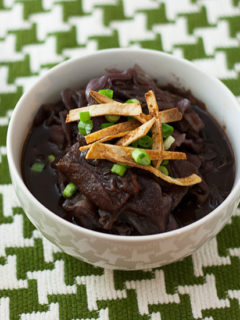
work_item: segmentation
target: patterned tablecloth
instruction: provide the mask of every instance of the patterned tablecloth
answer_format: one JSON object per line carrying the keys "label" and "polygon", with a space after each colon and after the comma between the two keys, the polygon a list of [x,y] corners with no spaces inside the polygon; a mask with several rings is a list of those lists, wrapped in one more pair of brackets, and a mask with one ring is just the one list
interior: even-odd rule
{"label": "patterned tablecloth", "polygon": [[15,196],[8,171],[5,139],[11,112],[23,92],[49,68],[68,58],[75,57],[95,50],[113,47],[140,47],[161,50],[192,61],[203,70],[221,79],[232,91],[236,96],[240,96],[240,13],[239,0],[16,0],[0,0],[0,320],[7,320],[52,320],[63,319],[139,320],[198,319],[212,320],[227,319],[240,319],[240,208],[235,214],[221,233],[191,256],[179,262],[158,269],[133,272],[111,271],[93,267],[64,254],[43,238],[26,217]]}

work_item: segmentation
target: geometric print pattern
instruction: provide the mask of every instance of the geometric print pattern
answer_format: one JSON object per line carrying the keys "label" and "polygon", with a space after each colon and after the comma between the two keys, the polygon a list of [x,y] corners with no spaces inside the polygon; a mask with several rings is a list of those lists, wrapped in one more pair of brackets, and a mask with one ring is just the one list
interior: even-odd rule
{"label": "geometric print pattern", "polygon": [[190,60],[203,70],[223,81],[240,100],[240,2],[235,0],[65,0],[0,0],[0,320],[74,320],[183,320],[187,319],[201,320],[240,319],[240,209],[238,209],[230,221],[220,233],[191,256],[172,264],[157,269],[133,271],[104,270],[77,260],[61,252],[40,234],[33,226],[25,215],[15,196],[9,175],[6,153],[6,133],[11,113],[20,96],[49,68],[67,59],[101,49],[116,47],[141,47],[163,51]]}

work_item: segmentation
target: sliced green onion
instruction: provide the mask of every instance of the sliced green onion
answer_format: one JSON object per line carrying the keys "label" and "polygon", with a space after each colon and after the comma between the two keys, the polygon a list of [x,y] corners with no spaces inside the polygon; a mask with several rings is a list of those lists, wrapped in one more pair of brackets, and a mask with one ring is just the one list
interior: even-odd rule
{"label": "sliced green onion", "polygon": [[54,162],[56,158],[53,154],[49,155],[48,158],[49,162]]}
{"label": "sliced green onion", "polygon": [[168,165],[169,161],[170,160],[163,160],[161,163],[162,166],[164,166]]}
{"label": "sliced green onion", "polygon": [[63,191],[63,195],[67,198],[69,198],[73,196],[77,190],[77,187],[72,183],[68,183],[64,190]]}
{"label": "sliced green onion", "polygon": [[38,173],[42,172],[45,166],[46,165],[42,162],[35,162],[31,167],[31,171],[34,172],[38,172]]}
{"label": "sliced green onion", "polygon": [[134,141],[131,145],[133,147],[137,148],[138,146],[138,140]]}
{"label": "sliced green onion", "polygon": [[139,100],[135,99],[129,99],[124,103],[140,103]]}
{"label": "sliced green onion", "polygon": [[139,149],[134,149],[136,150],[132,151],[132,156],[134,160],[137,164],[143,165],[145,166],[150,165],[151,161],[149,156],[146,152],[145,150]]}
{"label": "sliced green onion", "polygon": [[78,129],[81,134],[85,135],[90,134],[93,127],[93,123],[92,120],[89,120],[85,122],[79,121],[78,125]]}
{"label": "sliced green onion", "polygon": [[93,122],[94,121],[90,120],[84,123],[87,125],[85,126],[86,134],[90,134],[93,127]]}
{"label": "sliced green onion", "polygon": [[124,175],[126,171],[128,166],[123,164],[117,163],[115,164],[114,164],[111,170],[112,172],[118,174],[116,175],[122,176]]}
{"label": "sliced green onion", "polygon": [[159,169],[164,175],[168,176],[169,174],[168,170],[165,166],[161,165],[159,168]]}
{"label": "sliced green onion", "polygon": [[105,116],[106,120],[113,123],[117,122],[120,118],[120,116],[116,115],[109,115]]}
{"label": "sliced green onion", "polygon": [[109,127],[115,124],[113,123],[110,122],[106,123],[102,123],[101,126],[102,129]]}
{"label": "sliced green onion", "polygon": [[151,148],[153,143],[153,141],[151,137],[146,135],[147,136],[144,136],[137,140],[138,141],[138,145],[141,147],[146,148]]}
{"label": "sliced green onion", "polygon": [[99,93],[108,97],[112,99],[113,97],[113,90],[109,89],[102,89],[98,91]]}
{"label": "sliced green onion", "polygon": [[141,138],[140,138],[132,143],[131,146],[136,148],[138,147],[147,148],[151,148],[152,146],[153,141],[152,138],[146,135],[147,136],[145,136]]}
{"label": "sliced green onion", "polygon": [[165,123],[162,123],[162,135],[164,139],[169,137],[173,133],[174,129],[172,126]]}
{"label": "sliced green onion", "polygon": [[87,110],[86,112],[80,112],[80,121],[85,122],[89,121],[91,119],[90,114]]}
{"label": "sliced green onion", "polygon": [[175,138],[173,136],[169,136],[168,138],[164,140],[164,150],[166,150],[170,149],[171,145],[175,142]]}

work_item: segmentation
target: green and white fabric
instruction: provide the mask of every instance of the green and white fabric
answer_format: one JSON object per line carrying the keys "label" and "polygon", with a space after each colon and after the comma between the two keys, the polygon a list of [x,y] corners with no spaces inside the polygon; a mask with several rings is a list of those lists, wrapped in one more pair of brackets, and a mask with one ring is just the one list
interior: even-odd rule
{"label": "green and white fabric", "polygon": [[222,80],[239,99],[240,95],[240,2],[236,0],[0,0],[0,320],[7,320],[132,320],[201,320],[240,319],[240,208],[235,214],[220,234],[191,256],[179,262],[160,268],[135,272],[111,271],[93,267],[64,254],[43,238],[26,217],[16,198],[9,175],[6,153],[6,133],[11,113],[20,96],[49,68],[64,60],[101,49],[113,47],[138,47],[149,48],[167,52],[179,57],[183,57],[192,61],[203,70]]}

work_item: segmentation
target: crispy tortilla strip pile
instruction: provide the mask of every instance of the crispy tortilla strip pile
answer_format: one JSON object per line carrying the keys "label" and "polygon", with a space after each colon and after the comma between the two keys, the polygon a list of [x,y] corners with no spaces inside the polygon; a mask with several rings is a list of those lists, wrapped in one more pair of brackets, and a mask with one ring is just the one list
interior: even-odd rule
{"label": "crispy tortilla strip pile", "polygon": [[[119,123],[85,136],[87,145],[80,148],[81,151],[89,149],[85,159],[105,159],[117,163],[121,163],[133,167],[141,168],[150,172],[167,182],[181,186],[190,186],[201,182],[201,178],[198,175],[194,174],[184,178],[174,178],[163,174],[158,168],[163,160],[186,160],[186,154],[181,152],[173,152],[164,150],[162,134],[162,123],[174,122],[182,119],[182,115],[177,108],[170,109],[159,112],[157,102],[153,91],[150,91],[145,94],[145,97],[149,111],[149,115],[144,114],[139,103],[126,104],[118,102],[94,91],[90,91],[91,96],[100,104],[70,110],[67,116],[66,122],[76,121],[80,119],[80,112],[89,111],[91,117],[109,115],[132,116],[135,120]],[[130,144],[146,135],[151,128],[153,142],[152,149],[144,149],[152,161],[154,166],[145,166],[137,164],[132,157],[132,151],[136,148],[128,147]],[[117,138],[121,138],[114,144],[104,144],[103,142],[112,140]]]}

